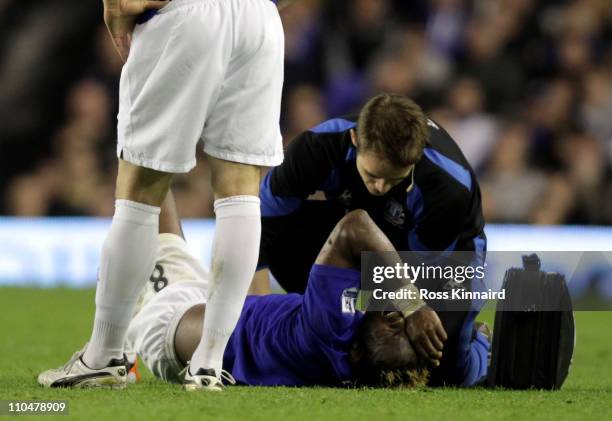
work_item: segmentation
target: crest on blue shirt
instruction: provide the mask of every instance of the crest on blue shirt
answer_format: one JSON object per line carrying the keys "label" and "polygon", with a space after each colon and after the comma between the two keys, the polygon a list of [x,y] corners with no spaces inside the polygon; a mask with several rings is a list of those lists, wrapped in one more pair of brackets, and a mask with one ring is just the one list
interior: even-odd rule
{"label": "crest on blue shirt", "polygon": [[359,292],[358,288],[352,287],[354,288],[348,288],[343,291],[341,298],[341,308],[343,314],[355,314],[356,308],[357,299]]}
{"label": "crest on blue shirt", "polygon": [[384,218],[390,223],[395,226],[403,226],[405,222],[405,212],[403,206],[398,201],[393,198],[390,198],[385,205],[384,214]]}

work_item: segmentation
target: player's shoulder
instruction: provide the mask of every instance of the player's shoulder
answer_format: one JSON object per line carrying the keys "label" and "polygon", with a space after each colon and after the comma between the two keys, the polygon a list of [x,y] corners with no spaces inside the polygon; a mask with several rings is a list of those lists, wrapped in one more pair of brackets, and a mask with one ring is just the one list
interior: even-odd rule
{"label": "player's shoulder", "polygon": [[291,156],[299,156],[301,160],[308,156],[318,159],[323,159],[329,162],[334,166],[345,160],[352,145],[350,130],[355,129],[357,125],[356,121],[356,117],[348,117],[331,118],[309,129],[302,133],[289,144],[286,158],[291,159]]}
{"label": "player's shoulder", "polygon": [[345,133],[352,129],[356,129],[357,125],[357,116],[344,116],[330,119],[323,122],[310,129],[309,128],[309,132],[320,135],[325,134],[340,134]]}
{"label": "player's shoulder", "polygon": [[450,135],[440,124],[429,118],[427,120],[429,132],[429,136],[426,148],[426,150],[434,150],[457,163],[469,169],[469,164],[466,159],[457,143],[455,141]]}
{"label": "player's shoulder", "polygon": [[315,142],[320,144],[322,148],[344,153],[352,144],[350,131],[357,128],[357,116],[346,116],[344,117],[332,118],[321,123],[307,131],[309,135]]}
{"label": "player's shoulder", "polygon": [[444,128],[439,124],[431,119],[428,119],[429,137],[428,142],[424,150],[423,158],[417,166],[415,175],[417,184],[436,184],[445,183],[449,188],[453,187],[460,191],[471,191],[475,182],[472,168],[457,144]]}

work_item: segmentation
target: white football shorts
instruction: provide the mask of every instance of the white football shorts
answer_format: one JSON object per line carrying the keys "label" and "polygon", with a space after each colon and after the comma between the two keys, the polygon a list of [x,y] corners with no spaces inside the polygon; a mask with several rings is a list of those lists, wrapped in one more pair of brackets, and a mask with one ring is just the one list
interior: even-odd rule
{"label": "white football shorts", "polygon": [[129,354],[137,353],[148,369],[157,377],[170,382],[180,382],[178,375],[183,367],[175,353],[174,340],[175,332],[182,317],[190,307],[207,302],[208,273],[190,253],[184,240],[171,234],[161,234],[159,240],[158,257],[155,270],[141,295],[136,314],[129,325],[125,348]]}
{"label": "white football shorts", "polygon": [[195,153],[199,143],[210,156],[224,160],[262,166],[275,166],[283,161],[282,140],[279,127],[284,59],[284,36],[281,21],[275,4],[268,0],[173,0],[149,21],[135,27],[129,56],[121,74],[118,125],[118,156],[133,164],[165,172],[186,173],[196,165]]}

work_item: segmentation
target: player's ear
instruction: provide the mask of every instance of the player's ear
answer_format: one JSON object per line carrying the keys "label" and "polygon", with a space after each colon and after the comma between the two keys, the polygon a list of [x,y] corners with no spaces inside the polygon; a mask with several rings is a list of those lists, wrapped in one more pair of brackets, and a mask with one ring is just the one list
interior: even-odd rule
{"label": "player's ear", "polygon": [[356,131],[354,129],[350,129],[350,134],[353,145],[356,147],[358,146],[357,143],[357,138]]}

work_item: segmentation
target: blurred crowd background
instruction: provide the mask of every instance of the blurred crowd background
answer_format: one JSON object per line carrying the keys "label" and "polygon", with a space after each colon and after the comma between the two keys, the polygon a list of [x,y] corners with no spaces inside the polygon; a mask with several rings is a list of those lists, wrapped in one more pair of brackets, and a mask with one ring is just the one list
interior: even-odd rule
{"label": "blurred crowd background", "polygon": [[[483,192],[485,216],[488,222],[551,224],[612,224],[612,5],[609,0],[299,0],[282,12],[286,36],[286,72],[282,124],[285,145],[301,132],[330,117],[356,113],[369,96],[384,90],[411,96],[456,139],[479,176]],[[0,0],[0,214],[21,216],[68,215],[112,216],[114,181],[116,173],[115,128],[119,77],[122,65],[102,24],[102,8],[100,0]],[[180,212],[186,217],[212,217],[208,168],[202,156],[200,165],[188,175],[178,177],[174,187]]]}

